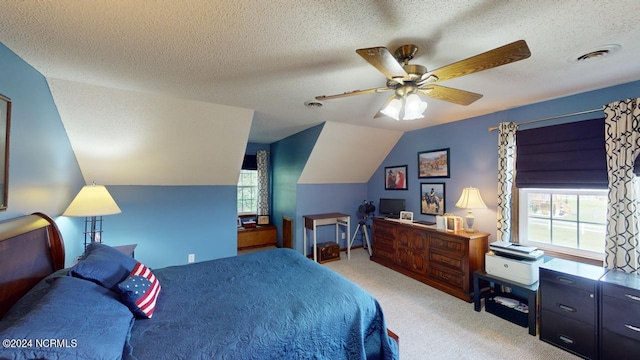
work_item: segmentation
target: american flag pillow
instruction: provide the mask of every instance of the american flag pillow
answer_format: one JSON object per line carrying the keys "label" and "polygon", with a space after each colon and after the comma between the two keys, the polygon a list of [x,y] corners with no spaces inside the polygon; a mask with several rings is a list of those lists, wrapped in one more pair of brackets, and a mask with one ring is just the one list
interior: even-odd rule
{"label": "american flag pillow", "polygon": [[159,293],[161,289],[161,285],[153,273],[143,264],[138,262],[129,276],[117,286],[124,303],[126,304],[135,316],[145,318],[151,318],[155,309],[156,301]]}

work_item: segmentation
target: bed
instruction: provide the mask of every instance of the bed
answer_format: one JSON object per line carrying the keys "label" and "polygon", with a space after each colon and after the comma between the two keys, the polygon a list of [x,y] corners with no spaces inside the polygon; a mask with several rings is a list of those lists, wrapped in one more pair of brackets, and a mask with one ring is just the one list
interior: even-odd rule
{"label": "bed", "polygon": [[289,249],[277,249],[240,256],[152,270],[106,245],[98,244],[91,247],[72,268],[64,269],[64,243],[54,221],[43,214],[35,214],[0,223],[0,336],[3,340],[0,358],[101,359],[398,359],[397,337],[387,330],[382,309],[373,297],[345,278]]}

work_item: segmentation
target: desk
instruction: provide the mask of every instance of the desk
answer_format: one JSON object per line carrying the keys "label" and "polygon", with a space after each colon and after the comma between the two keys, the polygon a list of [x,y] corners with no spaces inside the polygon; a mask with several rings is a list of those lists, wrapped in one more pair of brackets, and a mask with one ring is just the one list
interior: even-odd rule
{"label": "desk", "polygon": [[[481,299],[481,291],[480,280],[494,284],[495,287],[500,286],[505,286],[525,293],[527,297],[527,305],[529,310],[527,322],[530,335],[537,336],[537,296],[538,282],[531,285],[527,285],[521,284],[502,278],[491,275],[482,270],[474,271],[473,277],[474,289],[474,310],[480,313],[481,309],[480,297]],[[509,316],[504,316],[498,313],[493,313],[493,314],[513,322]],[[517,311],[515,310],[509,309],[505,307],[506,310]],[[485,298],[485,309],[487,309],[486,302]]]}
{"label": "desk", "polygon": [[[336,237],[336,243],[339,243],[339,227],[344,226],[347,240],[347,244],[350,244],[350,216],[342,213],[328,213],[324,214],[319,214],[302,216],[304,220],[303,239],[304,256],[307,256],[307,230],[313,230],[313,260],[317,263],[316,233],[317,226],[328,225],[335,225]],[[348,247],[348,257],[350,257],[350,247]]]}

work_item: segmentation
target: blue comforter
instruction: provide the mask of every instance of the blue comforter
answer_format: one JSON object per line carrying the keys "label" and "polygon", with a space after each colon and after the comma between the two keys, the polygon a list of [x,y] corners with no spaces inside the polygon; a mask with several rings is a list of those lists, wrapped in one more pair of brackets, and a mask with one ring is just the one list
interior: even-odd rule
{"label": "blue comforter", "polygon": [[387,359],[398,359],[397,343],[387,336],[383,314],[377,300],[356,285],[334,272],[305,258],[294,250],[279,249],[241,256],[153,270],[162,285],[153,319],[136,320],[131,332],[129,357],[135,359]]}

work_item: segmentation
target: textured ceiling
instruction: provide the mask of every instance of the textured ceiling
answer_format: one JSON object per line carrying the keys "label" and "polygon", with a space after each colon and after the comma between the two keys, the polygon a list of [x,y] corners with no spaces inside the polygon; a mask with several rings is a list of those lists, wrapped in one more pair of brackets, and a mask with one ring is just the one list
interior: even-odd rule
{"label": "textured ceiling", "polygon": [[[164,98],[179,103],[208,103],[254,111],[248,138],[249,142],[270,143],[325,121],[403,131],[426,127],[640,79],[639,1],[564,0],[512,1],[450,0],[360,1],[305,0],[233,1],[190,0],[176,1],[57,0],[53,1],[0,1],[0,41],[43,74],[50,81],[56,103],[101,103],[108,108],[117,108],[121,103],[105,104],[100,91],[81,92],[82,84],[123,92],[115,98],[125,98],[132,104],[149,104],[149,98]],[[303,103],[317,96],[384,86],[385,77],[354,52],[359,47],[385,46],[392,51],[401,44],[414,43],[420,48],[413,62],[434,69],[521,39],[526,40],[533,54],[529,59],[447,81],[443,85],[483,94],[483,98],[467,107],[431,99],[425,119],[399,123],[386,117],[372,119],[389,94],[373,94],[326,101],[322,108],[306,108]],[[580,54],[607,44],[619,44],[622,50],[611,56],[582,63],[570,61]],[[83,122],[89,124],[110,119],[68,111],[61,115],[65,127]],[[154,112],[141,111],[133,126],[144,128],[157,121]],[[203,106],[185,106],[180,117],[185,120],[202,118]],[[207,134],[203,131],[186,141],[196,143],[207,142]],[[77,140],[71,139],[78,159]],[[217,122],[228,120],[213,116]]]}

